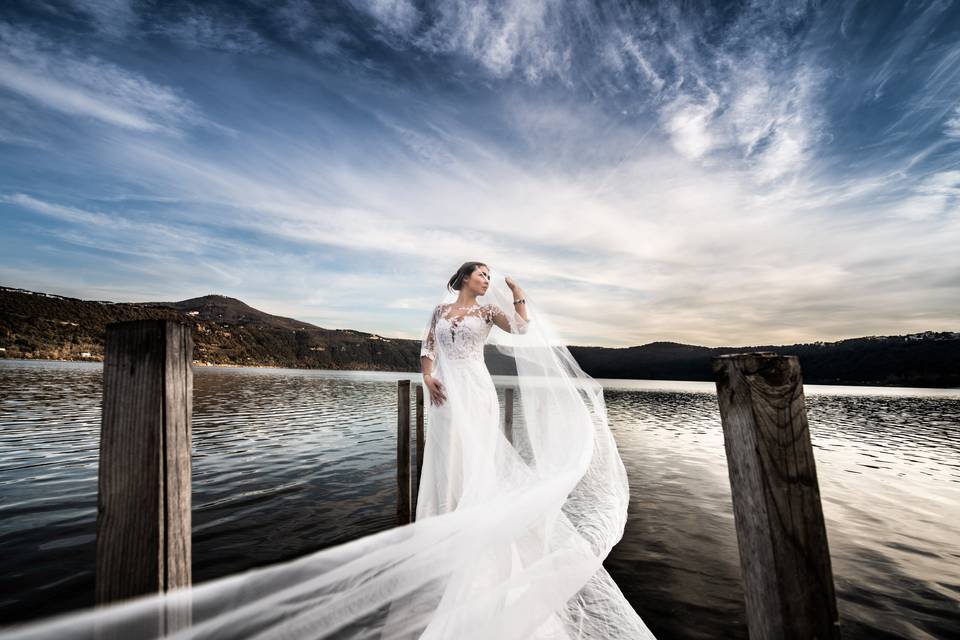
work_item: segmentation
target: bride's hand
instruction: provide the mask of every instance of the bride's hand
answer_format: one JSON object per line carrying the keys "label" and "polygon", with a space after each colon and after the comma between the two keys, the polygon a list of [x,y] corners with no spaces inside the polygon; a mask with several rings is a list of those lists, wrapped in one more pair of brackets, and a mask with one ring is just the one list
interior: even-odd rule
{"label": "bride's hand", "polygon": [[445,391],[441,382],[431,376],[426,376],[423,383],[429,388],[430,403],[439,406],[446,400]]}
{"label": "bride's hand", "polygon": [[505,281],[507,285],[511,290],[512,291],[516,289],[518,285],[516,283],[510,276],[506,276]]}

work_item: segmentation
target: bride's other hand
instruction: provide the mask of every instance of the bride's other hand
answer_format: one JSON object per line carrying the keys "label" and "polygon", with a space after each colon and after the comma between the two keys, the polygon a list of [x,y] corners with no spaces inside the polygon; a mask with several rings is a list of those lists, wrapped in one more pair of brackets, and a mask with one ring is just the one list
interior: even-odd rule
{"label": "bride's other hand", "polygon": [[429,375],[424,377],[424,384],[429,388],[430,403],[439,406],[446,400],[445,391],[441,382]]}
{"label": "bride's other hand", "polygon": [[518,285],[516,283],[510,276],[506,276],[505,281],[507,285],[511,290],[512,291],[516,289]]}

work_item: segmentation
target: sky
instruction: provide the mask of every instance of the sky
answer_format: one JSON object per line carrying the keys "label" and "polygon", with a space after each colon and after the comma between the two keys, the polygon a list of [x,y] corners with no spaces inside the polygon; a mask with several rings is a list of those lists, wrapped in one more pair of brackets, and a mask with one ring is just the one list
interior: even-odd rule
{"label": "sky", "polygon": [[570,344],[628,346],[663,340],[710,346],[782,344],[960,328],[960,2],[643,2],[412,0],[163,2],[6,0],[0,9],[0,284],[87,299],[168,302],[214,293],[239,298],[258,309],[322,325],[418,339],[450,276],[464,260],[484,260],[495,278],[511,275]]}

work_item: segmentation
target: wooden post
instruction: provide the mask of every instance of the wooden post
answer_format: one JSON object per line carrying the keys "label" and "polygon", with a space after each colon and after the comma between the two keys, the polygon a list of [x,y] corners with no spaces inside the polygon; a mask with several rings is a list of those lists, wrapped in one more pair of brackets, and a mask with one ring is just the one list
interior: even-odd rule
{"label": "wooden post", "polygon": [[398,525],[406,524],[411,522],[411,489],[410,454],[410,380],[398,380],[398,387],[397,456],[397,470],[398,492],[397,515]]}
{"label": "wooden post", "polygon": [[99,459],[95,600],[100,605],[144,594],[166,591],[191,584],[191,466],[192,362],[193,343],[189,327],[167,320],[146,320],[108,324],[106,331],[101,437]]}
{"label": "wooden post", "polygon": [[505,389],[504,431],[506,439],[513,444],[513,422],[514,400],[514,390],[511,386]]}
{"label": "wooden post", "polygon": [[415,401],[416,407],[416,454],[417,458],[416,481],[416,485],[413,497],[413,508],[412,517],[415,521],[416,515],[416,509],[422,472],[425,444],[424,421],[424,390],[422,384],[417,384]]}
{"label": "wooden post", "polygon": [[763,352],[725,355],[712,358],[722,423],[745,592],[750,639],[835,639],[840,637],[830,557],[804,401],[799,358]]}

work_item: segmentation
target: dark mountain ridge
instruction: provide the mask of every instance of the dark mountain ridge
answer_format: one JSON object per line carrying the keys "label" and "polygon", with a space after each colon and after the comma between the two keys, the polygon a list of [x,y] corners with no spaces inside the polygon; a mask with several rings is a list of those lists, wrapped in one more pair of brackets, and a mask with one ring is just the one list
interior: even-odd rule
{"label": "dark mountain ridge", "polygon": [[848,384],[885,386],[960,387],[960,332],[926,332],[898,336],[870,336],[831,342],[822,341],[789,345],[758,345],[734,347],[705,347],[663,342],[621,349],[573,346],[569,349],[585,371],[596,377],[683,380],[713,380],[709,361],[714,356],[741,352],[766,351],[799,356],[804,382],[820,384]]}
{"label": "dark mountain ridge", "polygon": [[201,297],[175,302],[140,303],[156,307],[169,307],[191,316],[200,321],[239,325],[269,327],[294,330],[301,330],[312,329],[325,330],[312,324],[293,319],[269,314],[256,309],[237,299],[215,294],[210,294]]}
{"label": "dark mountain ridge", "polygon": [[411,340],[390,340],[374,334],[344,329],[326,329],[304,322],[265,313],[227,296],[210,295],[177,302],[120,303],[82,300],[0,286],[0,357],[78,360],[102,360],[106,325],[112,322],[142,319],[173,319],[191,326],[195,343],[194,356],[196,364],[291,367],[296,368],[408,370],[418,361],[419,345]]}
{"label": "dark mountain ridge", "polygon": [[[82,300],[0,286],[0,357],[76,360],[102,360],[105,327],[110,322],[152,318],[177,320],[192,327],[195,343],[194,357],[197,364],[407,371],[419,371],[419,342],[345,329],[327,329],[290,318],[265,313],[231,297],[211,295],[175,302],[120,303]],[[710,360],[711,356],[747,351],[769,351],[800,356],[806,383],[960,387],[960,332],[927,332],[899,336],[871,336],[831,342],[735,347],[707,347],[664,341],[623,348],[571,346],[570,351],[588,374],[601,378],[689,380],[711,381]],[[490,347],[487,352],[488,366],[493,373],[511,373],[511,360]]]}

